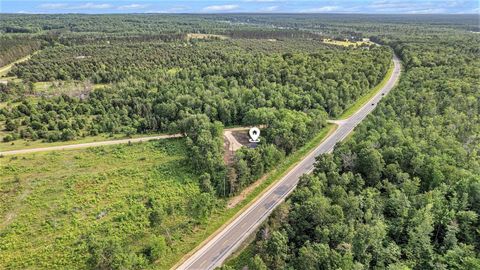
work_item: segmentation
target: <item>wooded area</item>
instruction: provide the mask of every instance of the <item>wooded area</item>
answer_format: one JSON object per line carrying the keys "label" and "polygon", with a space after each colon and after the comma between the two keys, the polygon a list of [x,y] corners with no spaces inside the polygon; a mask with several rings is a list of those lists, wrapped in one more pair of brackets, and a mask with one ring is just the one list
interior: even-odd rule
{"label": "wooded area", "polygon": [[[0,86],[0,138],[6,144],[37,140],[48,142],[65,141],[102,134],[183,133],[184,139],[35,156],[1,158],[0,178],[0,212],[10,224],[0,230],[0,268],[31,268],[132,269],[169,268],[198,242],[209,224],[226,217],[226,202],[311,140],[326,126],[326,120],[335,118],[382,80],[390,65],[393,49],[403,60],[405,71],[400,83],[345,143],[337,147],[333,153],[319,157],[313,174],[304,177],[297,189],[260,230],[250,248],[255,255],[232,267],[258,269],[473,269],[479,265],[480,163],[478,153],[480,146],[479,36],[477,18],[466,15],[259,15],[239,14],[217,15],[160,15],[156,14],[100,15],[24,15],[2,14],[0,29],[0,66],[36,52],[28,61],[16,64]],[[238,125],[262,125],[262,140],[256,149],[242,148],[235,153],[231,167],[223,162],[223,128]],[[384,46],[368,45],[355,48],[323,44],[323,38],[358,40],[365,37]],[[226,38],[188,39],[188,33],[216,34]],[[55,91],[65,85],[79,85],[81,92]],[[35,89],[40,82],[54,87],[48,94]],[[44,165],[42,157],[55,166]]]}
{"label": "wooded area", "polygon": [[[2,140],[6,143],[22,140],[66,141],[101,134],[124,134],[128,136],[140,133],[165,132],[182,132],[189,136],[192,164],[220,196],[234,195],[269,169],[284,156],[299,148],[325,126],[327,117],[336,117],[356,100],[383,79],[390,64],[391,52],[388,48],[372,45],[357,49],[335,48],[323,45],[320,41],[291,39],[276,41],[268,41],[260,39],[151,41],[159,35],[152,35],[149,39],[136,36],[107,40],[95,38],[89,41],[80,36],[80,45],[75,45],[75,36],[57,37],[28,61],[15,65],[10,74],[23,80],[3,86],[3,100],[17,100],[0,109],[0,120],[4,119],[5,133]],[[264,159],[262,167],[252,170],[247,167],[254,161],[239,153],[232,168],[226,169],[222,159],[222,134],[217,132],[206,137],[201,135],[211,121],[218,121],[222,125],[265,125],[266,146],[250,152],[273,160]],[[74,95],[44,96],[32,98],[33,83],[40,81],[87,81],[109,84],[100,90],[87,90],[78,92]],[[191,133],[181,128],[192,119],[198,119],[185,126],[198,129]]]}
{"label": "wooded area", "polygon": [[378,37],[378,41],[393,47],[403,60],[406,71],[400,83],[370,117],[361,124],[350,139],[335,149],[334,153],[318,157],[313,174],[304,176],[288,201],[280,207],[259,231],[254,242],[249,249],[250,258],[234,265],[237,269],[246,264],[251,269],[477,269],[480,265],[480,239],[478,231],[480,224],[480,159],[478,155],[480,148],[480,81],[479,36],[475,34],[458,31],[453,36],[449,31],[441,35],[431,35],[426,32],[420,37],[391,34],[387,37]]}
{"label": "wooded area", "polygon": [[[382,79],[390,63],[391,51],[382,47],[374,47],[369,50],[317,49],[309,53],[301,51],[281,53],[282,45],[278,46],[277,51],[266,53],[259,42],[260,51],[251,51],[243,42],[209,41],[186,45],[175,43],[125,43],[101,46],[58,46],[46,48],[26,62],[16,65],[11,73],[27,81],[23,83],[9,83],[4,91],[4,100],[24,91],[17,100],[22,103],[0,109],[0,118],[7,119],[6,128],[11,134],[3,140],[9,141],[17,138],[52,141],[72,139],[77,136],[94,135],[100,133],[142,133],[154,131],[176,131],[176,122],[190,114],[204,113],[212,120],[220,121],[225,125],[241,125],[249,110],[266,107],[299,111],[324,110],[332,117],[336,116]],[[39,99],[34,101],[24,98],[30,91],[28,81],[65,80],[88,80],[98,83],[119,82],[102,90],[89,93],[87,98],[63,96]],[[291,40],[286,42],[287,50],[292,44]],[[256,40],[248,43],[255,48]],[[309,43],[310,48],[316,44]]]}

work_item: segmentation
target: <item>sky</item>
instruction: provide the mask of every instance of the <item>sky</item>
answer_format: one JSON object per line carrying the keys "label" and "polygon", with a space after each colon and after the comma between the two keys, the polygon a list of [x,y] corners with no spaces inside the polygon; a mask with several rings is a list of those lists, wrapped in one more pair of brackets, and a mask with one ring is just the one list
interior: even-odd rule
{"label": "sky", "polygon": [[92,14],[105,13],[360,13],[383,14],[461,14],[468,13],[480,14],[479,6],[480,0],[357,0],[270,0],[215,0],[211,1],[205,0],[138,0],[91,0],[87,1],[69,0],[0,0],[0,13],[88,13]]}

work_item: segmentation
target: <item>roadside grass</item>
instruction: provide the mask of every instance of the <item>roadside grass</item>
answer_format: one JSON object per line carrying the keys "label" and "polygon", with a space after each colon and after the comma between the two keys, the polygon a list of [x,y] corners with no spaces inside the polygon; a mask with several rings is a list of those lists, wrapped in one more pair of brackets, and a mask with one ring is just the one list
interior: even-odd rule
{"label": "roadside grass", "polygon": [[212,238],[246,209],[262,194],[267,191],[269,186],[273,185],[285,175],[298,163],[335,130],[337,126],[333,124],[329,124],[319,132],[315,137],[302,147],[286,158],[273,170],[269,173],[267,178],[250,193],[246,197],[243,201],[238,204],[234,208],[221,210],[210,217],[210,223],[198,228],[198,232],[190,238],[184,238],[184,244],[179,249],[178,255],[168,259],[168,263],[164,262],[160,263],[161,268],[173,268],[179,265],[204,245],[201,245]]}
{"label": "roadside grass", "polygon": [[350,117],[351,116],[363,106],[384,87],[390,78],[392,74],[394,69],[394,65],[391,61],[389,68],[386,73],[386,74],[380,83],[378,84],[373,88],[366,94],[361,97],[353,104],[340,115],[337,119],[340,120],[346,119]]}
{"label": "roadside grass", "polygon": [[247,261],[251,258],[255,257],[254,248],[253,242],[254,238],[252,238],[244,248],[239,250],[235,253],[228,259],[226,260],[225,265],[232,267],[234,269],[241,269],[245,266]]}
{"label": "roadside grass", "polygon": [[[0,158],[0,240],[1,252],[0,269],[28,269],[38,267],[49,269],[87,269],[88,247],[85,240],[88,235],[95,235],[97,240],[113,237],[119,241],[121,245],[132,250],[141,250],[155,236],[163,236],[170,245],[161,258],[169,258],[173,254],[178,255],[178,246],[182,247],[183,239],[194,233],[196,221],[188,209],[192,199],[201,192],[198,185],[198,177],[185,162],[186,154],[185,139],[170,139],[124,145],[108,146],[58,152],[47,152]],[[158,227],[151,227],[148,220],[149,212],[146,203],[151,197],[169,213]],[[211,209],[222,208],[222,199],[217,202]]]}

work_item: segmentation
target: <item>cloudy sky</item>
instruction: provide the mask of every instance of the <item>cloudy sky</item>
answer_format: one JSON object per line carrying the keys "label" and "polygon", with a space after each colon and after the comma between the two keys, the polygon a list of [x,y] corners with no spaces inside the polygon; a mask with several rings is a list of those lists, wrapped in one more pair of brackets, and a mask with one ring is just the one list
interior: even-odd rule
{"label": "cloudy sky", "polygon": [[92,0],[88,1],[50,0],[0,0],[0,13],[238,13],[242,12],[269,13],[382,13],[389,14],[393,13],[416,14],[450,13],[454,14],[463,13],[480,13],[479,0],[349,0],[235,0],[215,0],[211,1],[203,0],[159,0],[155,1],[151,0]]}

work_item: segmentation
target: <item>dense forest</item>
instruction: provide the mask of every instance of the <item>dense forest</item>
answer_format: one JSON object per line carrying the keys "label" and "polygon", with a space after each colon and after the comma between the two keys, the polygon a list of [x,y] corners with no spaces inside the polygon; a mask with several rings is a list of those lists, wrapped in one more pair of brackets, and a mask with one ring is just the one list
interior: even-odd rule
{"label": "dense forest", "polygon": [[[87,92],[80,96],[64,96],[42,98],[34,100],[19,98],[20,104],[8,105],[0,111],[0,117],[6,120],[5,127],[10,134],[2,139],[9,142],[18,138],[49,141],[68,140],[78,137],[103,133],[136,133],[178,131],[177,122],[192,114],[205,114],[213,121],[219,121],[226,125],[242,124],[250,110],[264,107],[304,112],[315,110],[320,112],[325,111],[332,117],[339,115],[345,108],[383,79],[390,64],[391,51],[384,47],[373,46],[369,49],[349,50],[312,48],[319,43],[307,40],[304,48],[291,52],[292,41],[284,42],[287,52],[282,53],[283,45],[277,45],[276,49],[266,53],[264,42],[250,41],[209,41],[185,44],[175,42],[159,43],[124,43],[101,46],[88,45],[48,47],[32,57],[29,61],[16,65],[11,73],[29,82],[53,80],[90,80],[96,83],[116,83],[100,91]],[[8,92],[17,93],[23,91],[27,97],[29,84],[11,83],[6,86],[5,98],[10,98]]]}
{"label": "dense forest", "polygon": [[351,138],[336,148],[333,154],[318,156],[313,174],[303,176],[296,190],[259,231],[254,242],[250,247],[252,256],[247,262],[239,262],[238,267],[248,264],[250,269],[478,269],[480,262],[480,239],[478,231],[480,224],[480,159],[478,155],[480,148],[480,79],[479,35],[466,33],[446,34],[438,36],[425,34],[421,37],[410,37],[400,34],[395,39],[390,36],[377,38],[393,47],[403,60],[405,71],[400,83],[370,117],[360,125]]}

